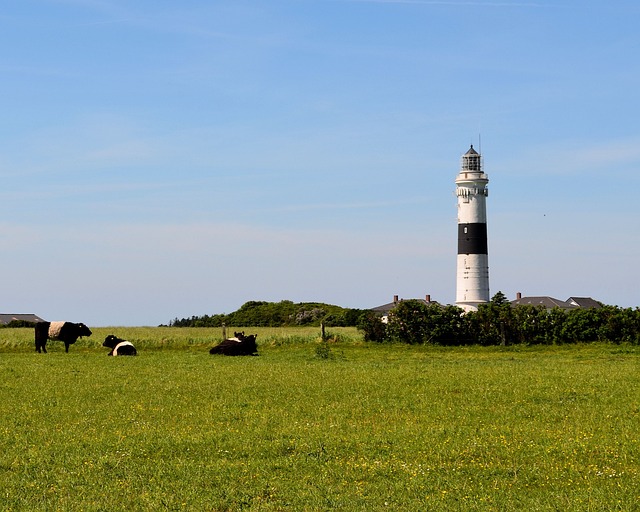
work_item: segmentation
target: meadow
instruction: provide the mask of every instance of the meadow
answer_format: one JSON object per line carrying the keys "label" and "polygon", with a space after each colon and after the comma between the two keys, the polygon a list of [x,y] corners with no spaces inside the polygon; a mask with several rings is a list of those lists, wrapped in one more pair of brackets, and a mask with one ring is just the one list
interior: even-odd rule
{"label": "meadow", "polygon": [[[355,328],[329,329],[329,342],[321,342],[316,328],[243,328],[248,333],[258,333],[259,357],[210,356],[207,350],[221,338],[220,328],[100,328],[65,351],[62,343],[48,342],[49,354],[35,354],[31,329],[0,329],[0,510],[110,510],[168,510],[227,511],[330,510],[581,511],[640,510],[640,349],[634,345],[592,344],[557,346],[470,347],[444,348],[424,345],[364,344]],[[109,358],[100,343],[110,332],[133,341],[140,356]]]}

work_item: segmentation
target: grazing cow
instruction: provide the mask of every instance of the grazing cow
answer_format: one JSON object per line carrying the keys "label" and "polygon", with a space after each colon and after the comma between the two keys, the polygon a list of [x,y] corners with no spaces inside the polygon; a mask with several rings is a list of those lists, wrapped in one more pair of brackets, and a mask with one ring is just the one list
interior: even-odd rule
{"label": "grazing cow", "polygon": [[105,338],[103,346],[113,349],[106,355],[111,356],[121,356],[125,355],[132,356],[136,356],[137,352],[133,344],[128,341],[119,338],[114,335],[109,335]]}
{"label": "grazing cow", "polygon": [[249,355],[257,355],[257,346],[256,342],[257,334],[245,336],[244,332],[239,333],[235,332],[234,337],[223,341],[216,346],[210,349],[210,354],[219,354],[232,356]]}
{"label": "grazing cow", "polygon": [[91,336],[92,332],[84,323],[60,322],[37,322],[35,325],[35,340],[36,352],[41,353],[41,351],[47,354],[46,347],[46,343],[48,339],[54,340],[63,341],[65,345],[65,352],[68,352],[69,345],[74,344],[78,338],[85,336]]}

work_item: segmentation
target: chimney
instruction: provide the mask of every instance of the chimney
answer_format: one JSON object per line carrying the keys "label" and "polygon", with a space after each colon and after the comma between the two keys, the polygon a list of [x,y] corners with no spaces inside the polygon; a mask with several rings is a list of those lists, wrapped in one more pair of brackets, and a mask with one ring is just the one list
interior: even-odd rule
{"label": "chimney", "polygon": [[394,295],[393,297],[393,301],[394,303],[398,303],[399,299],[398,301],[399,296],[398,295]]}
{"label": "chimney", "polygon": [[425,297],[425,301],[428,303],[430,303],[431,302],[431,298],[430,294],[427,294]]}
{"label": "chimney", "polygon": [[520,300],[522,297],[522,296],[521,292],[517,292],[516,296],[516,300]]}

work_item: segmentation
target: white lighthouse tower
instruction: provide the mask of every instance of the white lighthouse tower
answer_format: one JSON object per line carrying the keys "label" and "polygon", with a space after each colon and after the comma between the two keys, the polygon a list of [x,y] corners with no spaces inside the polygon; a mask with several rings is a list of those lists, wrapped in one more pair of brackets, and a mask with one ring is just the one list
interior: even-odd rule
{"label": "white lighthouse tower", "polygon": [[486,204],[488,176],[483,173],[481,156],[471,145],[470,149],[462,156],[461,169],[455,180],[456,187],[458,218],[458,244],[456,305],[467,311],[476,311],[479,304],[489,302],[489,284]]}

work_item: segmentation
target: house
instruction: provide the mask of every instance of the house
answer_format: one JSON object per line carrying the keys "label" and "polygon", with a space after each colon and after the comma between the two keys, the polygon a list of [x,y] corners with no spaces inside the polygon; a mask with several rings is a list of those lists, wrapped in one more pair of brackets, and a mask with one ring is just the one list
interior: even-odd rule
{"label": "house", "polygon": [[[390,311],[394,309],[399,303],[406,299],[399,299],[398,295],[393,295],[393,301],[389,303],[373,308],[370,310],[379,315],[384,323],[387,323],[388,319],[388,315]],[[436,301],[431,301],[431,296],[427,294],[424,299],[411,299],[413,300],[417,300],[427,305],[437,303]]]}
{"label": "house", "polygon": [[17,321],[30,322],[35,323],[44,321],[43,319],[34,314],[0,314],[0,325],[7,325],[13,321]]}
{"label": "house", "polygon": [[[597,309],[603,307],[601,303],[590,297],[571,297],[565,301],[548,296],[537,296],[523,297],[521,293],[517,293],[517,298],[509,303],[513,306],[522,305],[542,306],[549,310],[556,308],[566,311],[582,308],[585,309]],[[393,301],[370,309],[375,313],[379,315],[385,323],[388,321],[389,312],[395,308],[403,299],[399,299],[398,295],[393,295]],[[412,299],[422,302],[427,305],[432,304],[439,304],[435,301],[432,301],[430,295],[426,295],[424,299]]]}
{"label": "house", "polygon": [[597,309],[602,307],[602,304],[592,298],[584,297],[570,297],[568,300],[564,301],[548,296],[538,296],[522,297],[522,293],[517,293],[516,299],[510,302],[512,306],[523,305],[543,306],[548,310],[556,308],[566,311],[580,308],[589,309]]}

